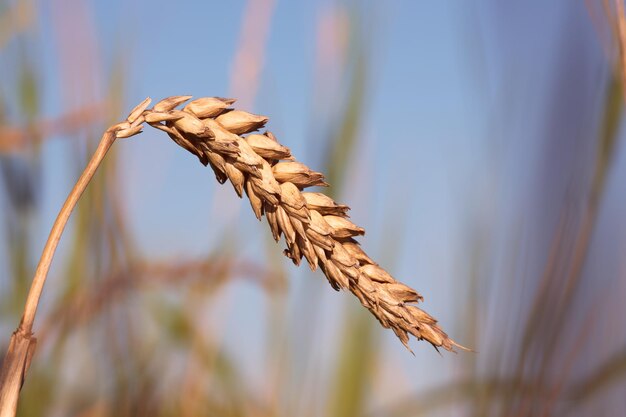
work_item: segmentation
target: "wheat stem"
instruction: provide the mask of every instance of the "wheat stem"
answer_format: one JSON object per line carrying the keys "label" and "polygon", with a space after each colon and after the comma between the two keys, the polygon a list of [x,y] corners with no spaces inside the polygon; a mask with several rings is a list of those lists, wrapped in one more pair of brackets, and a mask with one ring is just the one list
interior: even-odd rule
{"label": "wheat stem", "polygon": [[59,213],[54,223],[43,251],[28,294],[22,318],[18,327],[12,335],[8,349],[4,359],[0,373],[0,417],[12,417],[16,414],[20,388],[23,384],[37,342],[32,332],[32,328],[43,289],[55,252],[70,215],[108,151],[118,137],[126,137],[137,133],[141,130],[141,126],[131,126],[136,120],[131,120],[132,113],[127,121],[113,126],[105,131],[94,154],[68,196]]}
{"label": "wheat stem", "polygon": [[26,302],[24,313],[20,326],[25,332],[31,332],[42,290],[55,252],[70,215],[102,161],[104,157],[116,139],[115,134],[108,130],[103,136],[90,161],[72,189],[61,209],[53,225],[36,270]]}

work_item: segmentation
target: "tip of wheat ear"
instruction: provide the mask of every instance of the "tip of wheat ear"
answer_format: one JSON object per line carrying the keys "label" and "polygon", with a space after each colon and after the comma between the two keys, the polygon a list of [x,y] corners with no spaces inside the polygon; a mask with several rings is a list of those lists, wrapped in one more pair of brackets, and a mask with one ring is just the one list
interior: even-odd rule
{"label": "tip of wheat ear", "polygon": [[[271,132],[253,133],[264,127],[269,118],[230,108],[236,100],[216,97],[201,98],[190,101],[191,96],[173,96],[161,100],[148,110],[150,99],[145,100],[132,110],[126,121],[112,127],[118,137],[128,137],[139,133],[144,122],[167,133],[176,143],[198,157],[200,162],[211,167],[219,183],[230,182],[239,196],[247,195],[256,216],[260,221],[264,215],[276,242],[283,236],[286,243],[285,255],[298,265],[304,258],[313,271],[319,267],[335,290],[348,290],[373,314],[383,327],[390,328],[409,351],[409,335],[450,351],[456,348],[468,350],[448,337],[434,318],[416,305],[423,298],[413,289],[397,281],[365,253],[355,238],[364,234],[365,230],[348,220],[348,207],[337,203],[324,194],[304,191],[307,187],[327,185],[322,174],[295,160],[288,148],[280,144]],[[175,109],[186,103],[182,110]]]}

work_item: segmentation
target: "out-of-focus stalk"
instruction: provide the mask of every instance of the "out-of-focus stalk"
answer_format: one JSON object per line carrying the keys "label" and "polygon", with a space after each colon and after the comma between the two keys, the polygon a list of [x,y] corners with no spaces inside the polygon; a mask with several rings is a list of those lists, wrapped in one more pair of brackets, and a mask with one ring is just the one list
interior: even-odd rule
{"label": "out-of-focus stalk", "polygon": [[626,17],[624,11],[624,7],[623,0],[614,0],[615,5],[617,37],[619,50],[619,59],[621,68],[622,90],[626,100]]}

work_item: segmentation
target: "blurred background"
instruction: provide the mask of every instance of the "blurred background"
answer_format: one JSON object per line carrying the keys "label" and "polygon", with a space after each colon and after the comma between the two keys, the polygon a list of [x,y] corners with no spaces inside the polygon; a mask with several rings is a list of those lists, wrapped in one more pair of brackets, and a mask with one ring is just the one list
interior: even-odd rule
{"label": "blurred background", "polygon": [[248,207],[228,186],[219,186],[212,173],[160,132],[152,129],[115,145],[73,215],[55,258],[34,327],[39,346],[20,399],[19,416],[617,416],[626,411],[626,256],[626,162],[623,147],[623,98],[611,8],[604,1],[456,1],[258,0],[175,2],[158,1],[0,0],[0,348],[2,356],[21,315],[33,272],[55,216],[105,129],[147,96],[157,100],[170,95],[237,97],[237,107],[271,117],[268,126],[299,160],[328,175],[331,196],[352,206],[352,220],[368,230],[361,242],[371,257],[426,297],[423,306],[455,340],[477,352],[439,355],[427,343],[412,342],[414,357],[349,294],[333,292],[320,272],[294,267]]}

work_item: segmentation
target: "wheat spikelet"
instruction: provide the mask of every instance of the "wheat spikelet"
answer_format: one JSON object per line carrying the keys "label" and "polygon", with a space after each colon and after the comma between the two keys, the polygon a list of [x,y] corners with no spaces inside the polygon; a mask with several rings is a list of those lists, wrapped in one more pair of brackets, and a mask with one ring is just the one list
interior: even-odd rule
{"label": "wheat spikelet", "polygon": [[385,328],[391,328],[408,350],[409,335],[450,351],[456,347],[463,348],[448,337],[437,324],[435,319],[415,305],[423,299],[415,290],[397,281],[366,254],[355,239],[366,232],[346,218],[349,207],[337,203],[324,194],[302,191],[310,186],[326,186],[323,175],[294,160],[289,149],[280,144],[271,132],[253,133],[266,125],[268,118],[229,108],[235,100],[215,97],[197,99],[187,103],[181,111],[175,108],[190,100],[191,96],[172,96],[161,101],[149,110],[150,99],[146,99],[131,112],[127,120],[114,127],[117,137],[128,137],[140,132],[144,122],[167,133],[176,143],[198,157],[201,163],[211,167],[220,183],[230,181],[239,196],[247,195],[254,213],[260,221],[264,214],[276,242],[283,236],[288,247],[284,252],[297,266],[304,257],[313,271],[319,266],[334,289],[351,291]]}

